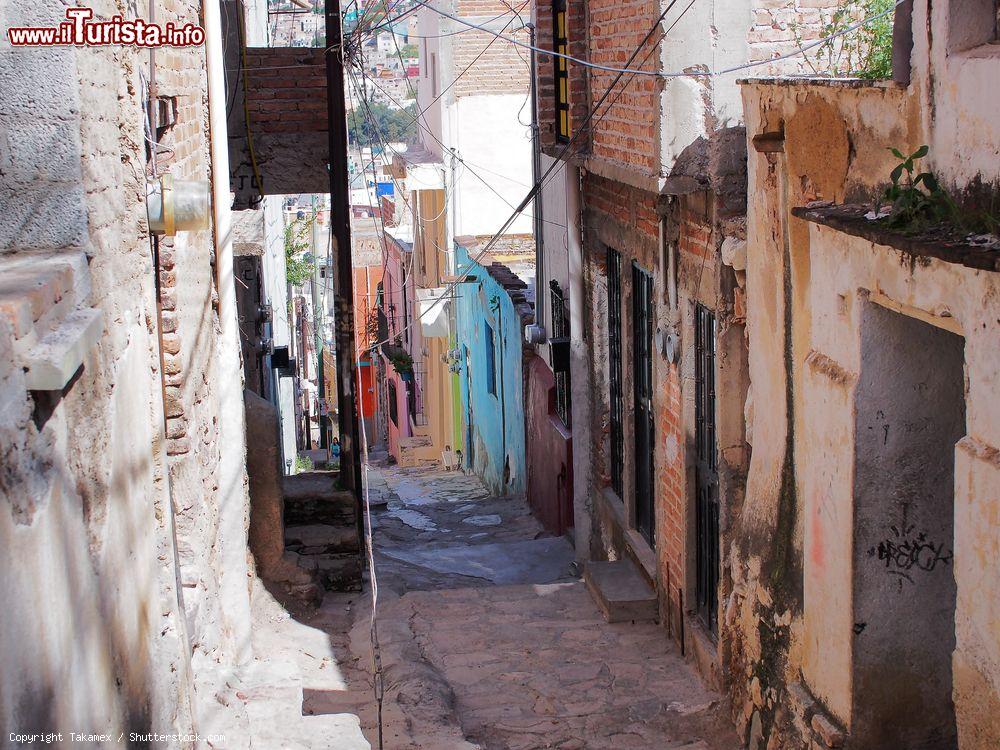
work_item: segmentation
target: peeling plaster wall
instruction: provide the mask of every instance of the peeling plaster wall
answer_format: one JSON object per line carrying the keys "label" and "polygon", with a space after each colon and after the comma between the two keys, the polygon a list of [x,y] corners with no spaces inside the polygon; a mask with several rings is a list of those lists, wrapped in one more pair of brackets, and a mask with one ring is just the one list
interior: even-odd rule
{"label": "peeling plaster wall", "polygon": [[726,542],[733,591],[727,602],[721,638],[731,643],[727,665],[737,721],[751,748],[792,747],[845,733],[848,747],[868,747],[865,736],[851,737],[860,685],[851,678],[855,651],[864,640],[886,636],[858,627],[853,574],[860,552],[853,547],[855,432],[863,305],[875,304],[961,335],[965,343],[965,435],[955,445],[953,570],[957,587],[953,690],[960,748],[986,748],[1000,741],[997,707],[1000,703],[1000,629],[998,585],[986,572],[998,551],[1000,489],[998,338],[1000,334],[1000,280],[997,275],[933,259],[913,260],[899,251],[791,217],[786,210],[816,199],[843,201],[877,192],[894,163],[887,146],[925,143],[918,98],[891,84],[758,82],[743,87],[748,136],[784,130],[783,152],[750,152],[747,279],[752,401],[747,410],[753,450],[744,505]]}
{"label": "peeling plaster wall", "polygon": [[[68,277],[71,287],[44,304],[76,294],[103,312],[105,333],[96,348],[87,353],[82,370],[62,394],[29,393],[12,345],[16,335],[0,310],[0,591],[7,605],[0,617],[0,731],[6,743],[9,732],[154,730],[164,732],[189,731],[193,724],[188,642],[175,557],[173,514],[167,479],[152,270],[145,220],[141,115],[136,67],[146,59],[128,50],[12,50],[4,39],[0,44],[0,131],[5,139],[0,194],[6,227],[0,264],[42,251],[69,258],[84,249],[87,260]],[[0,3],[0,17],[12,25],[49,25],[64,19],[64,3]],[[13,298],[28,294],[7,271],[0,272]],[[94,13],[110,15],[111,5],[98,3]],[[17,194],[29,211],[19,215]]]}
{"label": "peeling plaster wall", "polygon": [[[126,48],[14,49],[0,42],[0,201],[6,208],[0,239],[0,265],[30,259],[23,275],[0,271],[5,299],[0,314],[0,594],[8,604],[0,620],[0,733],[60,731],[189,733],[196,725],[195,677],[213,683],[211,672],[192,673],[192,652],[214,667],[230,667],[245,658],[249,617],[246,542],[242,439],[218,439],[223,384],[240,390],[235,342],[221,336],[215,305],[212,231],[199,232],[163,246],[164,347],[184,365],[170,371],[173,401],[163,399],[154,276],[146,217],[141,91],[150,55]],[[102,312],[105,331],[63,392],[28,391],[20,359],[25,341],[11,321],[8,303],[39,293],[37,331],[41,336],[70,300]],[[162,96],[178,96],[178,121],[168,135],[172,157],[160,161],[178,176],[209,180],[205,49],[158,51],[157,68]],[[0,18],[12,25],[50,25],[64,19],[64,2],[0,3]],[[159,3],[159,21],[199,21],[200,4]],[[101,1],[90,5],[97,16],[135,15],[138,8]],[[39,280],[47,258],[55,264],[72,261],[55,285]],[[165,414],[187,420],[169,440],[163,428]],[[185,449],[184,438],[201,447],[223,445],[219,451]]]}
{"label": "peeling plaster wall", "polygon": [[[521,299],[515,302],[516,288],[505,286],[494,274],[506,276],[494,267],[487,268],[472,260],[468,249],[458,243],[456,253],[457,271],[477,277],[476,283],[463,283],[457,305],[457,343],[468,351],[468,364],[463,362],[460,380],[463,418],[471,436],[472,446],[466,445],[463,459],[495,495],[516,495],[526,491],[525,406],[525,365],[522,347],[524,324],[530,321],[530,306]],[[487,357],[486,322],[492,328],[495,345],[495,393],[490,393],[488,387],[489,370]]]}

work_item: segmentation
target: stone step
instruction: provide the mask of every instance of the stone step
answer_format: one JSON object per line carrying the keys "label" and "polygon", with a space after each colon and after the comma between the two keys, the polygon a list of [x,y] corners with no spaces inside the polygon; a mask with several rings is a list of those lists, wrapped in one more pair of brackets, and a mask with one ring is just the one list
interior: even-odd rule
{"label": "stone step", "polygon": [[286,525],[285,532],[285,541],[286,549],[305,555],[358,553],[360,546],[356,525],[344,526],[335,526],[324,524],[309,524],[307,525]]}
{"label": "stone step", "polygon": [[398,444],[401,449],[412,449],[432,446],[433,442],[432,437],[427,435],[416,435],[412,436],[404,437],[399,438]]}
{"label": "stone step", "polygon": [[284,518],[286,525],[299,525],[324,524],[341,527],[351,527],[355,522],[355,500],[352,493],[337,489],[338,474],[329,472],[305,472],[285,477],[283,481],[284,511]]}
{"label": "stone step", "polygon": [[658,602],[656,593],[630,559],[611,562],[591,561],[585,566],[584,579],[588,590],[601,611],[606,621],[610,623],[631,621],[642,622],[658,620]]}

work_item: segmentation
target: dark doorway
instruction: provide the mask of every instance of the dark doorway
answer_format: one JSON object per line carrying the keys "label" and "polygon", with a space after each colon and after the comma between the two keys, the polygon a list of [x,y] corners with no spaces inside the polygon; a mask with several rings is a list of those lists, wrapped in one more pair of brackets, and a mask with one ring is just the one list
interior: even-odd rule
{"label": "dark doorway", "polygon": [[634,405],[634,450],[635,474],[634,503],[636,528],[651,546],[655,546],[655,521],[653,479],[653,459],[654,435],[652,396],[653,392],[652,375],[653,281],[652,276],[637,265],[633,263],[632,288],[633,361]]}
{"label": "dark doorway", "polygon": [[696,597],[698,614],[711,633],[716,633],[718,625],[719,542],[719,489],[716,436],[716,398],[715,389],[716,355],[716,314],[699,303],[695,309],[695,432],[696,454],[695,476],[696,554]]}
{"label": "dark doorway", "polygon": [[856,393],[853,574],[853,733],[866,750],[953,750],[958,747],[952,691],[952,656],[955,646],[954,507],[955,445],[965,432],[964,385],[964,338],[875,304],[866,304],[861,323],[861,367]]}

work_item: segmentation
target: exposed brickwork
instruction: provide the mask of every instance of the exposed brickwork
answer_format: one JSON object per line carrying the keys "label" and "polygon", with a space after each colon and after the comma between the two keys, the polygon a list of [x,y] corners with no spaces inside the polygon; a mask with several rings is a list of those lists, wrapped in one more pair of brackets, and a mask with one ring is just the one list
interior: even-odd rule
{"label": "exposed brickwork", "polygon": [[[555,57],[539,54],[537,58],[537,79],[538,113],[542,150],[552,156],[558,156],[564,148],[556,139],[556,91],[554,81]],[[570,89],[571,137],[585,122],[588,110],[587,91],[587,69],[581,65],[570,62],[568,69]],[[587,59],[586,35],[586,10],[584,0],[566,0],[568,55],[580,59]],[[554,30],[553,7],[551,0],[540,0],[535,4],[536,34],[536,47],[548,50],[554,49]],[[573,142],[572,154],[589,152],[590,140],[589,135],[583,134]]]}
{"label": "exposed brickwork", "polygon": [[[620,163],[648,174],[659,174],[658,131],[660,117],[659,94],[663,86],[657,78],[636,76],[618,93],[619,86],[599,111],[600,121],[593,129],[592,150],[594,156]],[[590,51],[588,58],[593,63],[616,67],[624,66],[632,52],[640,45],[659,15],[660,5],[644,0],[591,0],[588,5],[589,19]],[[639,53],[632,66],[655,71],[660,65],[659,35],[656,31]],[[617,75],[611,72],[590,70],[590,106],[594,105]]]}
{"label": "exposed brickwork", "polygon": [[[246,72],[248,118],[243,110],[244,94],[242,85],[231,91],[230,113],[228,121],[230,144],[230,170],[238,208],[253,207],[261,192],[270,195],[328,192],[329,188],[329,155],[326,69],[322,50],[307,48],[251,48],[247,50]],[[239,55],[232,50],[226,57],[229,67],[242,67]],[[255,171],[249,148],[251,137],[256,163]],[[238,41],[232,36],[228,42],[235,49]],[[262,184],[262,191],[257,188],[257,174]]]}
{"label": "exposed brickwork", "polygon": [[686,511],[687,503],[684,449],[685,443],[684,426],[681,408],[681,384],[679,370],[675,367],[664,367],[667,376],[657,381],[655,420],[657,449],[662,461],[657,464],[655,475],[658,574],[660,578],[660,598],[667,606],[661,605],[661,622],[670,619],[669,627],[678,633],[680,592],[686,580]]}
{"label": "exposed brickwork", "polygon": [[259,134],[276,133],[327,132],[328,128],[326,73],[322,50],[301,48],[250,48],[247,53],[246,73],[249,97],[248,104],[252,131]]}
{"label": "exposed brickwork", "polygon": [[[452,68],[456,77],[472,65],[457,81],[451,90],[456,97],[482,95],[527,94],[529,86],[529,51],[484,32],[469,30],[452,37]],[[525,43],[529,42],[526,30],[513,31],[509,28],[501,34]],[[439,91],[451,82],[439,81]]]}
{"label": "exposed brickwork", "polygon": [[[836,0],[757,0],[754,5],[752,23],[747,35],[751,61],[761,61],[798,51],[797,38],[805,43],[821,38],[823,23],[829,20],[837,5]],[[800,72],[812,72],[802,55],[791,58],[753,69],[756,76]]]}
{"label": "exposed brickwork", "polygon": [[[620,227],[628,229],[654,243],[659,239],[659,225],[655,205],[656,196],[633,187],[604,178],[589,172],[584,179],[584,204],[588,210],[598,212],[616,222]],[[646,265],[655,264],[656,259],[647,252],[638,259]],[[620,247],[615,249],[624,250]]]}

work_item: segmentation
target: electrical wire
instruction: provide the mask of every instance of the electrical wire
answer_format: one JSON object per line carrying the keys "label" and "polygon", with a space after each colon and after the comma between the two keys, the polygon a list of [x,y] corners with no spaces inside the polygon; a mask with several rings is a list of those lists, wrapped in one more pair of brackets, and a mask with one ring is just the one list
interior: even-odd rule
{"label": "electrical wire", "polygon": [[[698,70],[672,72],[646,71],[627,67],[621,68],[594,63],[566,54],[540,48],[500,34],[484,26],[468,21],[437,8],[424,0],[411,0],[419,6],[425,7],[438,14],[461,24],[471,29],[477,29],[517,46],[569,61],[588,68],[607,72],[647,76],[657,78],[715,77],[734,73],[798,56],[809,50],[852,32],[865,25],[890,14],[906,0],[897,0],[891,8],[863,19],[840,30],[801,47],[796,51],[772,58],[745,63],[718,71]],[[661,15],[660,24],[665,17]]]}
{"label": "electrical wire", "polygon": [[[449,148],[443,141],[427,127],[415,121],[415,124],[442,147],[446,151],[451,153],[455,159],[485,186],[509,207],[513,209],[514,205],[504,196],[494,188],[492,184],[478,173],[474,167],[481,169],[514,182],[519,182],[508,177],[467,161]],[[399,106],[399,102],[373,80],[372,85],[379,89],[391,101]],[[543,222],[566,229],[565,225],[543,219]],[[402,160],[406,161],[404,156]]]}
{"label": "electrical wire", "polygon": [[[564,146],[560,154],[536,181],[531,189],[500,228],[474,257],[470,258],[469,268],[485,257],[516,219],[527,207],[545,183],[546,179],[560,166],[564,164],[562,159],[585,130],[586,126],[593,118],[625,73],[623,71],[618,73],[597,102],[590,110],[582,125]],[[677,1],[671,0],[626,62],[626,69],[633,63]],[[434,300],[427,312],[434,308],[436,303],[451,295],[457,286],[468,278],[471,272],[465,271],[457,279],[446,286],[442,295]],[[424,313],[417,317],[417,322],[423,317]],[[418,3],[422,0],[413,0]],[[414,325],[410,323],[407,327]]]}

